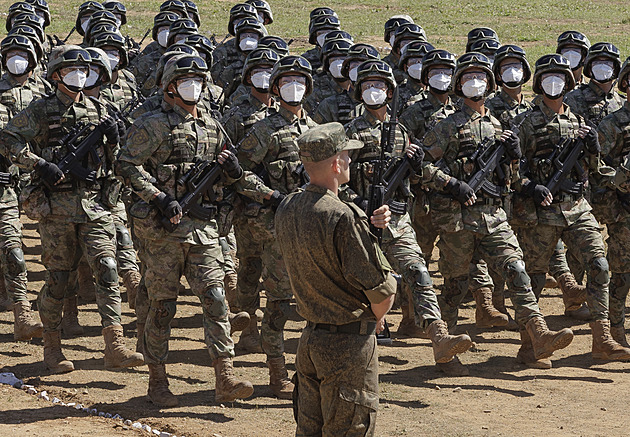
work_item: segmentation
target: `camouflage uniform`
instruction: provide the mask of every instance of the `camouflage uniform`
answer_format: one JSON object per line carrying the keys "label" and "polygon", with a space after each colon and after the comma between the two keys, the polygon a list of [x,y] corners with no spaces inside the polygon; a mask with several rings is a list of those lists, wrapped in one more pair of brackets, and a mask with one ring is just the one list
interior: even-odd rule
{"label": "camouflage uniform", "polygon": [[321,71],[319,74],[314,75],[313,82],[314,80],[314,87],[313,91],[305,100],[303,104],[304,109],[306,110],[308,114],[314,114],[323,100],[331,96],[337,95],[343,92],[345,90],[326,72]]}
{"label": "camouflage uniform", "polygon": [[240,51],[235,38],[229,40],[219,47],[213,52],[214,60],[211,70],[213,82],[223,89],[224,93],[224,98],[229,98],[236,90],[241,81],[241,74],[246,56],[247,55]]}
{"label": "camouflage uniform", "polygon": [[22,86],[12,75],[5,73],[0,81],[0,103],[2,106],[0,112],[0,118],[4,126],[13,116],[23,110],[33,101],[50,94],[52,89],[50,84],[38,75],[34,74],[26,80]]}
{"label": "camouflage uniform", "polygon": [[[146,97],[150,96],[152,91],[155,87],[155,77],[154,72],[159,60],[166,51],[166,49],[153,40],[135,59],[133,65],[131,68],[131,72],[140,86],[142,94]],[[152,50],[148,49],[153,46]]]}
{"label": "camouflage uniform", "polygon": [[383,58],[383,61],[387,63],[392,69],[397,83],[403,83],[405,78],[404,75],[405,73],[399,69],[398,63],[399,65],[400,56],[393,51],[391,51],[387,56]]}
{"label": "camouflage uniform", "polygon": [[321,124],[335,121],[345,125],[355,118],[363,114],[364,108],[361,102],[354,99],[353,94],[354,90],[344,90],[339,93],[326,98],[317,107],[313,119],[316,123]]}
{"label": "camouflage uniform", "polygon": [[517,115],[527,111],[533,107],[533,104],[523,98],[520,103],[510,96],[501,88],[492,98],[486,100],[485,105],[492,115],[500,122],[504,129],[510,129],[514,119]]}
{"label": "camouflage uniform", "polygon": [[418,101],[426,98],[427,93],[421,85],[421,84],[416,81],[412,79],[404,72],[404,80],[399,88],[399,98],[401,99],[400,112],[401,113],[408,108]]}
{"label": "camouflage uniform", "polygon": [[318,45],[314,47],[301,54],[302,57],[308,60],[312,67],[313,71],[315,71],[322,67],[321,54],[322,50]]}

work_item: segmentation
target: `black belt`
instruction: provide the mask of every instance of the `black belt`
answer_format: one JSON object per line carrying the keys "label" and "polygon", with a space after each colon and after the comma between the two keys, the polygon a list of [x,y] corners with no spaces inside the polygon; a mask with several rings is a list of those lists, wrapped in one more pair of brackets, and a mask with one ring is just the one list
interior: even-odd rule
{"label": "black belt", "polygon": [[314,330],[323,330],[332,333],[352,334],[359,335],[374,335],[376,327],[376,322],[370,321],[358,321],[351,323],[342,325],[338,325],[318,323],[308,322],[306,327],[310,327]]}
{"label": "black belt", "polygon": [[483,197],[478,197],[476,202],[475,203],[475,204],[491,206],[502,206],[503,204],[503,199],[501,198],[488,197],[482,196]]}
{"label": "black belt", "polygon": [[578,200],[582,198],[584,194],[577,194],[561,193],[557,193],[553,198],[553,204],[567,202],[569,201],[573,202]]}

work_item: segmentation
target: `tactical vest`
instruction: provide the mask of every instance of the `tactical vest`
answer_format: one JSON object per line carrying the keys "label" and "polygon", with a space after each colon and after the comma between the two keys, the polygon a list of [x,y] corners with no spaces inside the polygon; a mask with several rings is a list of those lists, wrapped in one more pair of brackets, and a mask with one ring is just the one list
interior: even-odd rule
{"label": "tactical vest", "polygon": [[350,122],[359,115],[356,110],[358,105],[349,95],[347,91],[345,91],[337,96],[337,102],[338,112],[337,117],[337,121],[342,124],[345,125]]}
{"label": "tactical vest", "polygon": [[[470,122],[467,120],[457,120],[457,136],[459,144],[459,148],[457,158],[458,159],[471,156],[480,144],[486,138],[475,138],[473,135]],[[496,132],[502,132],[502,127],[499,123],[495,122],[496,119],[492,116],[491,120],[496,136]]]}
{"label": "tactical vest", "polygon": [[619,151],[612,150],[610,154],[614,156],[609,156],[615,164],[619,164],[621,159],[630,153],[630,112],[625,109],[620,111],[616,111],[613,116],[615,120],[615,125],[621,129],[622,143],[622,149]]}
{"label": "tactical vest", "polygon": [[585,118],[595,121],[599,120],[600,121],[606,116],[618,109],[614,97],[607,99],[606,95],[598,96],[593,92],[588,84],[584,84],[579,87],[587,107],[587,114],[585,114]]}
{"label": "tactical vest", "polygon": [[21,92],[21,87],[16,87],[4,90],[0,92],[0,104],[7,108],[9,115],[9,119],[26,108],[31,102],[47,95],[47,90],[43,82],[37,80],[33,86],[27,82],[25,88],[31,91],[33,95],[33,99],[28,102],[18,102],[14,93],[18,93]]}

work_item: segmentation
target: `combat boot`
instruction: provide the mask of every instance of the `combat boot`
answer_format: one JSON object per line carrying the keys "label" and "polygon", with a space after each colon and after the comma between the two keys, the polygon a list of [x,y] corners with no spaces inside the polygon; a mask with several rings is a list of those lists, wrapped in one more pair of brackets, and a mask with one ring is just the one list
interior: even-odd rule
{"label": "combat boot", "polygon": [[492,303],[496,310],[508,317],[508,324],[503,329],[513,331],[518,331],[519,329],[517,322],[513,319],[511,315],[508,311],[505,305],[505,296],[503,291],[498,291],[494,290],[492,294]]}
{"label": "combat boot", "polygon": [[432,342],[434,356],[436,363],[447,363],[453,359],[455,355],[466,351],[472,346],[472,342],[469,336],[465,334],[457,335],[449,335],[447,324],[442,320],[436,320],[430,324],[427,330],[428,333]]}
{"label": "combat boot", "polygon": [[492,289],[485,287],[483,287],[472,292],[476,303],[475,317],[476,321],[476,326],[480,328],[503,327],[508,325],[509,321],[508,317],[497,310],[492,303]]}
{"label": "combat boot", "polygon": [[122,326],[114,324],[102,329],[102,333],[105,341],[104,359],[105,369],[110,370],[143,365],[144,361],[142,354],[137,352],[133,352],[125,347],[124,343],[123,330]]}
{"label": "combat boot", "polygon": [[586,287],[577,283],[572,273],[565,273],[557,278],[559,288],[562,292],[562,296],[565,309],[564,313],[566,316],[585,321],[590,319],[590,312],[586,306],[582,305],[586,300],[587,295],[586,291]]}
{"label": "combat boot", "polygon": [[236,313],[232,313],[230,310],[228,313],[228,319],[230,323],[230,336],[235,332],[242,331],[248,327],[250,323],[250,317],[248,313],[243,311]]}
{"label": "combat boot", "polygon": [[237,350],[242,353],[262,353],[261,339],[257,324],[257,317],[250,317],[250,321],[248,325],[242,332],[236,347]]}
{"label": "combat boot", "polygon": [[519,331],[521,339],[521,346],[517,354],[517,361],[525,365],[530,368],[543,369],[548,369],[552,368],[552,363],[550,359],[546,358],[540,359],[536,359],[534,352],[532,341],[526,329],[524,329]]}
{"label": "combat boot", "polygon": [[14,322],[14,340],[19,341],[28,341],[35,337],[41,338],[43,333],[43,328],[42,324],[34,319],[30,304],[28,301],[20,301],[13,304]]}
{"label": "combat boot", "polygon": [[248,381],[240,381],[236,379],[233,373],[232,359],[225,357],[219,357],[212,363],[215,370],[216,385],[215,390],[215,401],[218,403],[227,402],[231,402],[237,399],[244,399],[250,397],[254,391],[253,385]]}
{"label": "combat boot", "polygon": [[168,388],[169,384],[165,369],[165,364],[148,364],[149,372],[149,385],[147,395],[147,397],[151,402],[160,407],[175,407],[178,405],[178,401],[175,395]]}
{"label": "combat boot", "polygon": [[237,273],[233,272],[234,273],[229,273],[225,275],[224,279],[226,299],[230,305],[235,304],[236,300],[237,292],[237,280],[238,278]]}
{"label": "combat boot", "polygon": [[77,303],[78,299],[77,296],[64,298],[63,315],[62,314],[61,328],[65,338],[72,338],[84,335],[84,330],[82,326],[80,326],[78,319],[78,308]]}
{"label": "combat boot", "polygon": [[444,363],[436,363],[436,366],[439,371],[444,373],[447,376],[454,377],[465,376],[469,376],[469,371],[467,367],[463,365],[456,355],[453,359],[448,362]]}
{"label": "combat boot", "polygon": [[423,329],[416,325],[415,321],[414,310],[411,301],[407,304],[403,304],[401,308],[402,310],[402,319],[399,326],[398,325],[397,333],[399,336],[403,336],[417,338],[423,338],[427,339],[429,338],[427,334]]}
{"label": "combat boot", "polygon": [[628,344],[626,337],[625,327],[623,325],[618,327],[611,326],[610,331],[611,331],[611,335],[612,337],[617,343],[626,348],[630,348],[630,344]]}
{"label": "combat boot", "polygon": [[592,345],[592,356],[594,359],[607,360],[630,360],[630,349],[624,347],[615,341],[611,335],[610,328],[610,320],[597,320],[589,323],[590,328],[591,326],[593,340]]}
{"label": "combat boot", "polygon": [[284,356],[274,358],[269,358],[267,362],[269,369],[270,381],[269,386],[273,394],[280,399],[291,399],[294,388],[294,384],[289,379]]}
{"label": "combat boot", "polygon": [[74,370],[74,366],[72,362],[66,359],[61,350],[61,340],[59,331],[43,332],[44,352],[44,363],[47,369],[51,370],[52,373],[66,373]]}
{"label": "combat boot", "polygon": [[142,278],[141,274],[137,271],[133,270],[126,271],[123,276],[123,284],[127,292],[127,296],[129,308],[133,310],[135,309],[135,303],[138,287],[140,286],[140,282]]}
{"label": "combat boot", "polygon": [[544,288],[549,289],[559,288],[558,287],[558,283],[554,277],[548,274],[546,274]]}
{"label": "combat boot", "polygon": [[137,322],[136,325],[137,333],[136,352],[138,352],[142,354],[144,354],[143,341],[144,332],[145,328],[145,323]]}
{"label": "combat boot", "polygon": [[535,359],[539,359],[548,358],[552,355],[554,351],[567,347],[573,340],[573,333],[571,329],[565,328],[559,331],[551,331],[549,330],[543,317],[539,316],[535,316],[526,323],[526,328],[532,342]]}

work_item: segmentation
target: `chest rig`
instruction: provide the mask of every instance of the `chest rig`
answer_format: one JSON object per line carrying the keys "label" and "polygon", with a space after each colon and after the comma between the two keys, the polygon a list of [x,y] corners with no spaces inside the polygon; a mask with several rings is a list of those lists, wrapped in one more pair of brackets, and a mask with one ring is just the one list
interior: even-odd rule
{"label": "chest rig", "polygon": [[621,150],[612,150],[610,154],[607,158],[611,160],[617,166],[623,158],[630,153],[630,112],[625,109],[622,111],[617,111],[614,113],[615,123],[621,130],[622,142]]}
{"label": "chest rig", "polygon": [[[28,81],[24,87],[16,87],[5,89],[0,91],[0,104],[6,107],[8,109],[2,111],[7,113],[9,119],[26,108],[32,101],[47,95],[47,90],[42,81],[37,81],[34,83],[29,83]],[[22,97],[25,92],[32,94],[26,96],[27,98],[23,99]],[[1,113],[2,117],[4,117],[6,113]]]}

